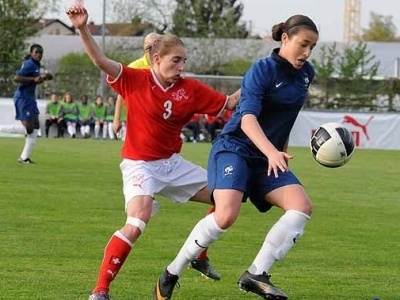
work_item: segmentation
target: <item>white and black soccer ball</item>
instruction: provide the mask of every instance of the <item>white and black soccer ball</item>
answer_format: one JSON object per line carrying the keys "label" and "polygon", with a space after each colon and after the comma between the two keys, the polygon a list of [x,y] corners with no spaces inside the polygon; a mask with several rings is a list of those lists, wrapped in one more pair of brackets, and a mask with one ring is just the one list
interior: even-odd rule
{"label": "white and black soccer ball", "polygon": [[342,166],[350,160],[355,150],[355,143],[351,132],[340,123],[331,122],[321,125],[314,133],[311,138],[310,145],[312,155],[317,162],[326,167],[335,168]]}

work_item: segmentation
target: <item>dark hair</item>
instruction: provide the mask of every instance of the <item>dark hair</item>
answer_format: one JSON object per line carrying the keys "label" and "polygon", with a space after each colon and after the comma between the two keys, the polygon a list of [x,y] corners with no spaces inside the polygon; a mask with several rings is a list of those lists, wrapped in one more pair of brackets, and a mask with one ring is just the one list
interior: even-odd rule
{"label": "dark hair", "polygon": [[43,47],[41,45],[37,44],[32,44],[30,47],[30,53],[31,53],[35,50],[33,49],[38,49],[36,48],[43,50]]}
{"label": "dark hair", "polygon": [[305,28],[315,32],[317,34],[319,34],[317,27],[313,21],[309,17],[302,15],[293,15],[288,19],[284,22],[276,24],[272,27],[272,36],[273,40],[277,41],[281,41],[282,35],[285,32],[289,37],[289,38],[293,35],[297,34],[302,28]]}
{"label": "dark hair", "polygon": [[31,53],[36,49],[41,49],[43,52],[43,47],[41,45],[37,44],[32,44],[30,47],[29,54],[28,54],[24,56],[24,60],[26,60],[30,58],[31,57]]}

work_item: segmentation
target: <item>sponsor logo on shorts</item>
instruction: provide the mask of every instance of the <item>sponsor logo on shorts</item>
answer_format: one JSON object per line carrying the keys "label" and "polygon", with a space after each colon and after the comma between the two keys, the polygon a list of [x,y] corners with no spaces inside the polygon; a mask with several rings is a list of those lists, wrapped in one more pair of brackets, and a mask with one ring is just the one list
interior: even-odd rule
{"label": "sponsor logo on shorts", "polygon": [[138,174],[133,177],[133,181],[132,186],[135,187],[140,187],[138,188],[142,189],[142,183],[144,182],[145,176],[144,174]]}

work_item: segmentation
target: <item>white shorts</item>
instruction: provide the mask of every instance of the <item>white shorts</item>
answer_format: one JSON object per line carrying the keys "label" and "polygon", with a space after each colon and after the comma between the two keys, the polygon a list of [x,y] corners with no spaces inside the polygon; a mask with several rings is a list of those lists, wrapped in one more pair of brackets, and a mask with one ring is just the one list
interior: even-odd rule
{"label": "white shorts", "polygon": [[125,207],[133,197],[141,195],[148,195],[153,197],[156,193],[176,203],[185,203],[207,185],[207,173],[205,169],[190,162],[184,159],[178,154],[174,154],[170,158],[152,161],[148,161],[124,159],[120,165],[123,178],[123,190],[125,201]]}

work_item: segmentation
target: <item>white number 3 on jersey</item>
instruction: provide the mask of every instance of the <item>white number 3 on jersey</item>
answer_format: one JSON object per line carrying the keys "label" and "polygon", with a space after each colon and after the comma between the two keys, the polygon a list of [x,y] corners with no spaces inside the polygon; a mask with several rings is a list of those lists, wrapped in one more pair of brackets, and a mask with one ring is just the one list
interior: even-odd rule
{"label": "white number 3 on jersey", "polygon": [[165,113],[164,111],[163,117],[164,119],[168,119],[172,114],[172,101],[170,100],[166,100],[164,103]]}

